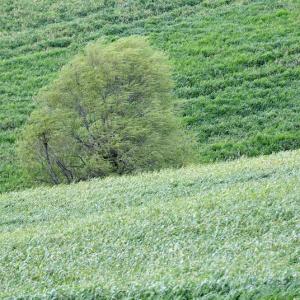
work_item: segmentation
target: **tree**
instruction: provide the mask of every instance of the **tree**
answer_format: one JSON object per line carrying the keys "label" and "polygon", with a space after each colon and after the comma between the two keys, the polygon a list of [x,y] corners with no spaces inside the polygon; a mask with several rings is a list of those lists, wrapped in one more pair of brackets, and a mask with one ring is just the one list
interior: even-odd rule
{"label": "tree", "polygon": [[122,174],[145,170],[153,170],[165,167],[175,167],[183,165],[187,160],[191,145],[187,145],[187,140],[173,111],[172,81],[168,60],[164,54],[152,48],[144,37],[128,37],[109,44],[98,43],[88,46],[83,53],[78,55],[62,69],[57,79],[37,96],[37,108],[32,114],[22,133],[19,143],[18,152],[25,171],[34,181],[56,184],[64,182],[68,183],[95,177],[102,177],[112,174]]}

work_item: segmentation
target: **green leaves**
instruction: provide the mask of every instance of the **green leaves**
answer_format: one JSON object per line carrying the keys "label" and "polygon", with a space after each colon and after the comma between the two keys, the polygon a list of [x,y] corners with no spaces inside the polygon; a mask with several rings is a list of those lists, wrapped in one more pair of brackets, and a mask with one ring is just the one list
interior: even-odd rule
{"label": "green leaves", "polygon": [[38,96],[38,109],[34,111],[20,139],[19,154],[26,172],[35,181],[40,181],[56,184],[64,182],[68,183],[111,174],[122,174],[145,170],[153,170],[165,167],[182,166],[190,157],[192,144],[188,145],[172,110],[173,104],[171,92],[172,86],[171,75],[166,57],[160,52],[151,48],[145,38],[138,37],[123,38],[109,45],[99,44],[89,45],[82,54],[77,56],[63,68],[57,79],[47,88],[42,90]]}
{"label": "green leaves", "polygon": [[[229,159],[243,155],[252,155],[267,154],[281,150],[295,149],[299,147],[299,39],[297,30],[299,23],[298,14],[300,1],[221,1],[209,0],[205,1],[189,0],[123,1],[41,0],[32,5],[32,0],[14,1],[2,0],[0,10],[0,26],[3,30],[0,40],[0,181],[0,192],[23,187],[28,185],[22,180],[15,153],[15,142],[20,130],[34,108],[33,97],[40,88],[50,83],[58,74],[59,70],[90,42],[102,38],[112,41],[125,36],[136,34],[149,36],[152,45],[166,52],[172,63],[175,82],[174,94],[180,99],[180,103],[185,103],[184,118],[189,129],[195,131],[199,144],[199,157],[201,162]],[[266,139],[258,138],[261,133]]]}
{"label": "green leaves", "polygon": [[299,235],[300,211],[299,199],[300,189],[300,150],[256,158],[207,165],[118,177],[110,177],[74,184],[40,188],[0,195],[0,280],[1,284],[0,298],[87,299],[239,299],[296,299],[299,294]]}

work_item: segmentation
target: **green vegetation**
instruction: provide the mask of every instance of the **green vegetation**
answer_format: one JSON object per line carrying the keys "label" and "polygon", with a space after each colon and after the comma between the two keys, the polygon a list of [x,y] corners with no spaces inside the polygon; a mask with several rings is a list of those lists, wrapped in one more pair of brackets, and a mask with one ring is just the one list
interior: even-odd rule
{"label": "green vegetation", "polygon": [[[300,148],[300,119],[300,2],[296,0],[73,0],[1,0],[0,12],[0,299],[255,299],[300,299],[300,260],[299,237],[300,211]],[[178,167],[181,148],[186,146],[178,127],[182,123],[197,140],[197,162],[203,165],[157,171],[162,167]],[[34,183],[51,181],[71,184],[33,189]],[[100,90],[95,93],[95,86],[110,95],[94,105]],[[132,94],[130,77],[142,82]],[[150,101],[131,105],[137,94]],[[95,71],[99,65],[109,72],[101,73]],[[136,118],[136,114],[144,113],[150,118]],[[21,154],[25,169],[21,165],[16,154]],[[126,174],[146,169],[149,173]],[[108,175],[105,179],[82,180]],[[29,187],[26,191],[3,193]],[[174,117],[173,103],[180,119]],[[28,181],[26,174],[35,180]],[[263,154],[272,155],[251,158]],[[172,65],[171,72],[166,62]]]}
{"label": "green vegetation", "polygon": [[166,51],[174,65],[175,95],[181,99],[184,119],[188,127],[195,131],[198,137],[200,161],[205,162],[234,158],[244,155],[250,156],[270,153],[276,151],[299,148],[300,144],[299,120],[300,116],[300,74],[299,19],[300,3],[296,0],[266,0],[260,1],[238,0],[138,0],[134,1],[110,0],[97,1],[69,0],[47,0],[37,1],[32,4],[32,0],[13,1],[2,0],[0,8],[0,82],[0,192],[25,186],[15,158],[15,142],[17,134],[34,107],[32,97],[39,89],[52,81],[61,67],[89,42],[104,36],[111,40],[134,34],[149,36],[152,45]]}
{"label": "green vegetation", "polygon": [[38,96],[38,104],[25,128],[19,142],[18,152],[27,175],[35,182],[45,182],[53,184],[77,182],[95,177],[103,177],[113,174],[125,174],[143,171],[151,171],[169,167],[180,167],[191,160],[193,146],[183,130],[179,128],[180,121],[175,117],[172,90],[173,85],[168,60],[162,52],[152,49],[146,39],[141,37],[128,37],[109,44],[97,43],[88,46],[82,54],[76,56],[60,73],[59,77],[48,88],[41,91]]}
{"label": "green vegetation", "polygon": [[189,299],[201,296],[206,299],[298,299],[300,292],[300,260],[298,227],[300,220],[300,151],[281,153],[267,157],[241,159],[237,161],[143,174],[135,176],[109,177],[105,179],[51,188],[40,188],[0,195],[0,267],[0,298],[13,297],[20,299],[91,299],[97,295],[101,299],[117,299],[127,296],[127,299]]}

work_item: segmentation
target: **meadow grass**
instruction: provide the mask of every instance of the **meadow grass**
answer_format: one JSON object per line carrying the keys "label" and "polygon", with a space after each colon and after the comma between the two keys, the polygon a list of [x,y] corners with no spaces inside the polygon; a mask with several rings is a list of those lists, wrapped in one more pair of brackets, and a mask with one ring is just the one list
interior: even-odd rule
{"label": "meadow grass", "polygon": [[0,7],[0,172],[0,192],[26,187],[15,153],[15,143],[19,132],[35,105],[33,98],[40,88],[52,81],[61,67],[88,43],[104,37],[112,41],[122,36],[135,35],[148,35],[153,46],[163,50],[169,55],[174,68],[174,79],[176,83],[174,94],[178,99],[184,124],[196,133],[199,144],[199,161],[207,162],[237,158],[243,155],[252,156],[286,150],[300,148],[300,120],[300,48],[299,44],[300,32],[300,3],[296,0],[266,0],[260,1],[238,0],[146,0],[126,1],[106,0],[98,1],[68,0],[16,1],[2,0]]}
{"label": "meadow grass", "polygon": [[300,202],[300,151],[293,151],[255,158],[242,159],[232,162],[212,164],[124,177],[113,177],[65,186],[45,187],[0,195],[0,299],[255,299],[300,299],[300,250],[299,246]]}

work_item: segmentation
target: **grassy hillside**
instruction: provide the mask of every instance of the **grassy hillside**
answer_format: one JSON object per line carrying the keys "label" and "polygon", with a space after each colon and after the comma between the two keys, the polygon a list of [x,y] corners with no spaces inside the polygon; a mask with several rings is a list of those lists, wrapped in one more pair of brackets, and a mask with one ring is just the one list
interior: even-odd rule
{"label": "grassy hillside", "polygon": [[202,296],[206,299],[263,299],[298,299],[300,292],[299,228],[300,220],[300,151],[293,151],[261,158],[243,159],[233,162],[187,168],[175,171],[168,170],[157,173],[107,179],[51,188],[42,188],[0,195],[0,267],[0,298],[15,297],[30,299],[91,299],[97,295],[100,299],[129,297],[125,299],[189,299]]}
{"label": "grassy hillside", "polygon": [[115,39],[121,36],[136,34],[148,35],[153,45],[164,50],[170,55],[174,68],[174,78],[176,82],[175,94],[180,98],[184,109],[184,119],[187,125],[196,131],[198,137],[200,161],[205,162],[238,157],[242,155],[252,156],[281,150],[294,149],[300,147],[300,48],[299,44],[300,32],[300,2],[296,0],[264,0],[260,1],[240,0],[107,0],[97,1],[75,0],[43,0],[39,1],[25,0],[2,0],[0,9],[0,192],[23,187],[24,183],[16,162],[14,146],[17,134],[34,107],[33,97],[41,87],[47,84],[55,77],[58,70],[76,53],[89,42],[104,36]]}

